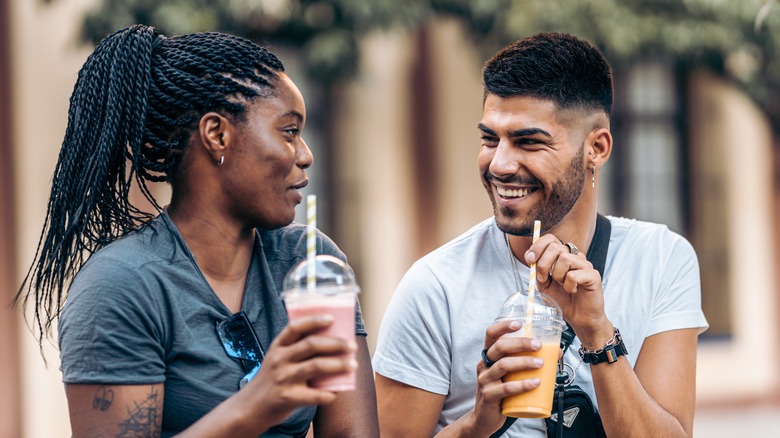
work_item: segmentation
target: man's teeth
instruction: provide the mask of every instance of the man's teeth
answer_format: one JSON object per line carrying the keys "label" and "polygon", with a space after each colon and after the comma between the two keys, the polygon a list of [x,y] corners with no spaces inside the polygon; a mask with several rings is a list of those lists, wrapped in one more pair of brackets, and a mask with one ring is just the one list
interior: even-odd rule
{"label": "man's teeth", "polygon": [[522,197],[528,195],[532,190],[528,188],[520,189],[508,189],[497,187],[497,191],[500,196],[505,197]]}

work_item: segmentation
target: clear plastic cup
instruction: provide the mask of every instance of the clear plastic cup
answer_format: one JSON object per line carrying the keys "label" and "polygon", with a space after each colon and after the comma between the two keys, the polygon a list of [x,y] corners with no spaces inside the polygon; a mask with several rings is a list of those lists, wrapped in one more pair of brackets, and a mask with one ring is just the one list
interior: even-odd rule
{"label": "clear plastic cup", "polygon": [[502,400],[502,415],[518,418],[545,418],[551,415],[561,334],[565,327],[561,309],[550,296],[534,290],[531,301],[527,291],[521,291],[513,294],[505,301],[495,322],[517,320],[523,324],[519,330],[503,335],[509,337],[532,337],[542,342],[542,348],[534,352],[515,353],[509,356],[525,356],[538,357],[544,360],[543,366],[537,369],[511,372],[503,378],[503,382],[536,378],[541,379],[541,385],[527,392],[507,397]]}
{"label": "clear plastic cup", "polygon": [[[303,317],[325,314],[333,315],[334,323],[317,334],[349,340],[355,340],[355,320],[356,298],[360,290],[352,270],[338,258],[327,255],[318,255],[314,258],[315,274],[313,287],[309,285],[309,260],[305,259],[290,270],[284,278],[282,296],[290,321]],[[313,379],[310,383],[311,387],[337,392],[355,390],[355,371],[345,373],[325,376]],[[355,357],[353,353],[345,357]]]}

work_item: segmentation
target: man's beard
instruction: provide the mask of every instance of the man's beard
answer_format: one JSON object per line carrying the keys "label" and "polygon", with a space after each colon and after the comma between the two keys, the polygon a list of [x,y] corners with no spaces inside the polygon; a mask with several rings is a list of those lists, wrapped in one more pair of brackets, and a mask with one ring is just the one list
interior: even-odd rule
{"label": "man's beard", "polygon": [[497,224],[500,230],[510,235],[527,236],[532,236],[534,220],[539,220],[541,224],[541,229],[543,233],[557,225],[570,211],[581,195],[584,184],[584,169],[582,164],[584,156],[584,147],[581,147],[577,155],[573,158],[561,179],[554,183],[548,196],[531,210],[525,218],[518,217],[512,208],[498,208],[495,199],[491,197]]}

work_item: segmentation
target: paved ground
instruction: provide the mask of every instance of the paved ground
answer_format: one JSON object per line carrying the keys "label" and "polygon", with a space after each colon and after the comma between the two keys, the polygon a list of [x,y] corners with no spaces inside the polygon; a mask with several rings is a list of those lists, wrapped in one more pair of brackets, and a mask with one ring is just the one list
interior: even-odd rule
{"label": "paved ground", "polygon": [[720,408],[706,409],[701,409],[696,412],[694,430],[694,438],[722,438],[773,437],[780,436],[780,406],[751,406],[743,409],[734,409],[728,410]]}

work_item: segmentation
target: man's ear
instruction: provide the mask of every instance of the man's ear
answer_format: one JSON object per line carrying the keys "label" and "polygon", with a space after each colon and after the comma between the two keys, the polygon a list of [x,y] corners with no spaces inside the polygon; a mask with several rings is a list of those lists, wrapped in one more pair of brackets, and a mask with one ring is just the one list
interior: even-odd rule
{"label": "man's ear", "polygon": [[210,112],[203,115],[199,121],[198,132],[201,145],[214,162],[220,164],[224,161],[224,157],[228,151],[234,130],[233,124],[227,117],[215,112]]}
{"label": "man's ear", "polygon": [[613,142],[613,139],[611,133],[607,127],[600,127],[590,132],[586,139],[586,145],[588,153],[587,161],[589,166],[595,166],[599,168],[607,162],[611,154]]}

